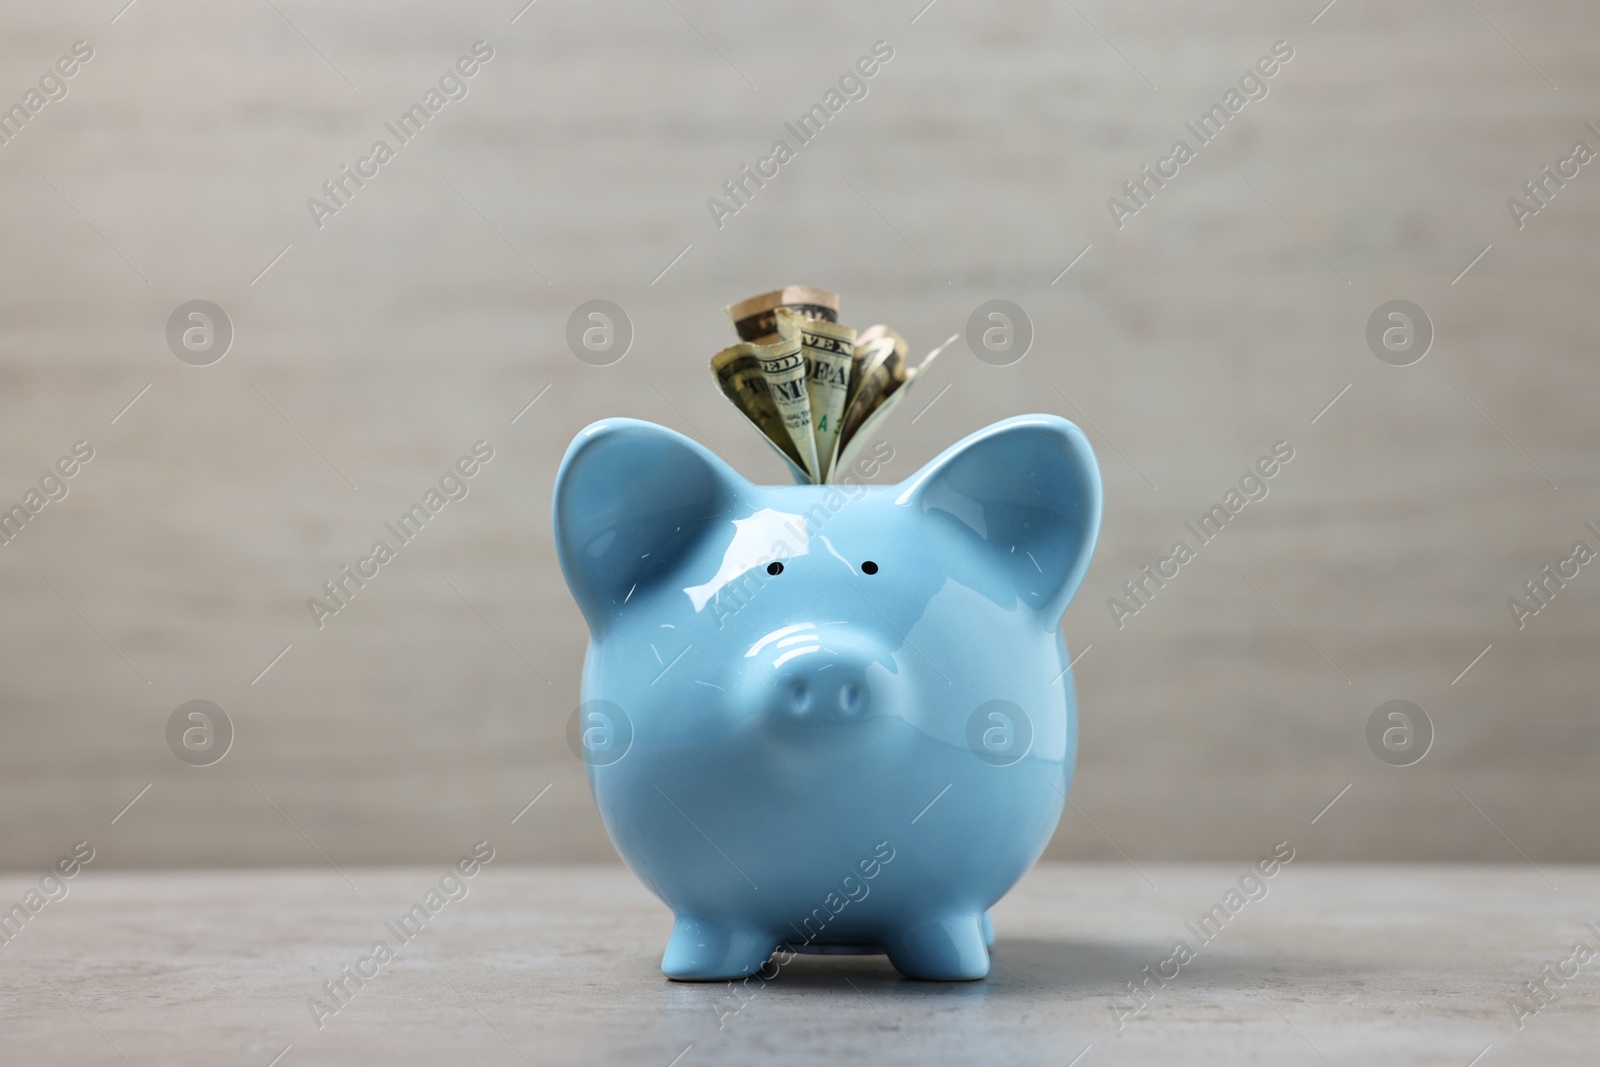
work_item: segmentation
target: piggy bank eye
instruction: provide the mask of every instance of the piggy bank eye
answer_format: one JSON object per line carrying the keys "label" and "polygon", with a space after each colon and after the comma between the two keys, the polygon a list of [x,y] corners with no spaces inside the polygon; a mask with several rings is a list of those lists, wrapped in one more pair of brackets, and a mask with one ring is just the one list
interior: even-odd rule
{"label": "piggy bank eye", "polygon": [[767,573],[772,576],[776,576],[782,573],[784,569],[783,563],[776,561],[769,563],[766,569]]}
{"label": "piggy bank eye", "polygon": [[872,575],[877,573],[879,568],[875,562],[869,560],[861,563],[861,568],[862,572],[868,575]]}

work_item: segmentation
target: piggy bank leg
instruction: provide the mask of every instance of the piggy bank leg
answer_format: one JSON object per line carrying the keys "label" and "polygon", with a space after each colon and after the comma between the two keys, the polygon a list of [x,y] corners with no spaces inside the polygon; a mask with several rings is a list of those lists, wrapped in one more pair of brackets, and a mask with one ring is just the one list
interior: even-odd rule
{"label": "piggy bank leg", "polygon": [[990,958],[986,947],[983,916],[973,914],[936,919],[914,924],[892,932],[884,938],[884,945],[893,967],[908,977],[930,980],[959,981],[983,979],[990,973]]}
{"label": "piggy bank leg", "polygon": [[983,941],[986,947],[992,948],[995,941],[995,935],[993,921],[990,912],[985,911],[982,917],[981,923],[982,927]]}
{"label": "piggy bank leg", "polygon": [[756,972],[770,957],[779,940],[768,932],[725,922],[711,921],[688,915],[678,915],[662,961],[662,971],[669,978],[682,981],[707,981],[739,978]]}

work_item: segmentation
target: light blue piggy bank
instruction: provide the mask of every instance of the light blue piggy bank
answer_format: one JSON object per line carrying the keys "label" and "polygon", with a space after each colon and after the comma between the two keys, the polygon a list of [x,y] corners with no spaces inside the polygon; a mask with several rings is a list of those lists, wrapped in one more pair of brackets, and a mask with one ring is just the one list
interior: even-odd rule
{"label": "light blue piggy bank", "polygon": [[676,915],[661,969],[673,979],[710,980],[750,975],[795,951],[884,952],[902,974],[923,979],[968,980],[987,976],[993,933],[986,912],[1040,857],[1063,810],[1076,750],[1076,705],[1060,619],[1087,569],[1101,520],[1101,482],[1091,449],[1081,430],[1057,416],[1030,415],[1004,420],[969,436],[899,485],[754,486],[701,445],[661,426],[625,418],[594,423],[576,437],[563,460],[554,489],[555,540],[563,573],[592,633],[574,725],[603,822],[625,862]]}

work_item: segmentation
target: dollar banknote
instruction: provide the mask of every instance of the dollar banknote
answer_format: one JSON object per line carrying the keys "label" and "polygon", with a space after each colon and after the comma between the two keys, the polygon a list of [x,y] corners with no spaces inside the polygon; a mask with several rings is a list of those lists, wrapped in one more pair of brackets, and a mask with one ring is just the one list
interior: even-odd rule
{"label": "dollar banknote", "polygon": [[891,328],[880,324],[867,327],[858,334],[854,355],[851,384],[842,421],[841,436],[847,440],[855,435],[870,414],[906,381],[909,348],[904,338]]}
{"label": "dollar banknote", "polygon": [[786,308],[803,318],[832,322],[838,322],[839,295],[829,290],[811,286],[786,286],[724,307],[724,312],[733,323],[740,340],[761,344],[771,344],[779,339],[775,313],[778,308]]}
{"label": "dollar banknote", "polygon": [[721,391],[747,416],[792,467],[797,481],[832,482],[849,470],[859,451],[902,401],[909,387],[956,337],[949,338],[914,367],[908,363],[908,344],[899,333],[881,324],[858,331],[838,323],[839,294],[813,286],[788,286],[740,301],[723,309],[743,341],[714,355],[710,366]]}
{"label": "dollar banknote", "polygon": [[802,338],[798,333],[769,345],[745,342],[720,351],[712,360],[712,371],[720,383],[727,377],[737,376],[748,380],[749,366],[753,365],[764,381],[769,400],[781,426],[780,436],[786,436],[798,459],[798,464],[813,482],[821,482],[821,467],[817,458],[806,379],[806,365],[802,353]]}
{"label": "dollar banknote", "polygon": [[840,426],[850,385],[854,358],[855,329],[826,320],[807,318],[787,306],[776,309],[776,325],[780,337],[786,341],[798,334],[801,341],[801,353],[806,365],[806,385],[816,453],[819,462],[817,482],[828,482],[831,478],[831,470],[840,440]]}
{"label": "dollar banknote", "polygon": [[788,461],[804,470],[804,459],[790,438],[773,399],[760,363],[744,344],[720,351],[711,361],[711,370],[720,390],[751,422]]}
{"label": "dollar banknote", "polygon": [[[841,443],[834,470],[847,471],[862,448],[882,427],[894,410],[904,399],[913,383],[926,372],[933,362],[959,335],[953,334],[925,356],[916,367],[906,368],[904,341],[891,331],[892,337],[871,342],[879,351],[887,347],[891,353],[885,358],[886,368],[876,372],[868,370],[854,399],[855,411],[847,411],[841,430]],[[858,420],[852,425],[852,413]]]}

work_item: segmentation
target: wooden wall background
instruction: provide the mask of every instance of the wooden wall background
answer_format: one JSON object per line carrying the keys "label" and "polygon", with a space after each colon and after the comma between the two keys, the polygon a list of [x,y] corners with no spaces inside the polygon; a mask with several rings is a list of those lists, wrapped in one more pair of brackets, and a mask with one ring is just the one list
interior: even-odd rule
{"label": "wooden wall background", "polygon": [[[0,556],[0,865],[31,869],[89,838],[106,866],[394,863],[448,859],[482,836],[513,861],[597,860],[613,856],[564,735],[586,634],[555,567],[547,512],[554,467],[574,432],[603,415],[651,418],[712,444],[759,480],[782,472],[706,380],[706,357],[727,340],[722,303],[791,280],[837,287],[852,323],[891,322],[926,349],[996,296],[1023,306],[1036,334],[1027,358],[1002,368],[953,351],[890,428],[896,480],[972,429],[1022,410],[1052,410],[1083,424],[1101,456],[1108,498],[1100,552],[1066,623],[1084,708],[1078,782],[1051,854],[1064,857],[1246,857],[1288,838],[1309,858],[1555,861],[1600,859],[1596,652],[1600,567],[1587,567],[1520,631],[1506,601],[1600,522],[1594,317],[1600,166],[1585,166],[1519,231],[1505,201],[1580,139],[1600,150],[1595,8],[1581,3],[1215,3],[821,4],[478,2],[459,4],[106,2],[0,12],[0,103],[17,102],[80,39],[95,54],[0,152],[0,501],[18,500],[79,439],[95,454]],[[422,536],[320,632],[303,603],[480,438],[496,456]],[[1244,512],[1123,630],[1105,602],[1281,439],[1296,456]],[[719,231],[704,203],[880,39],[895,56],[811,143]],[[1120,230],[1105,204],[1279,40],[1295,50],[1268,88]],[[494,58],[320,230],[305,203],[480,39]],[[193,698],[217,702],[237,730],[227,758],[203,769],[176,760],[164,736],[172,709]],[[567,315],[595,297],[624,306],[636,337],[621,363],[590,367],[566,349]],[[168,315],[192,298],[221,305],[236,331],[227,357],[205,368],[179,362],[164,337]],[[1367,349],[1367,317],[1391,298],[1421,304],[1437,334],[1423,361],[1394,368]],[[1397,769],[1368,751],[1367,718],[1391,698],[1417,702],[1436,732],[1426,759]]]}

